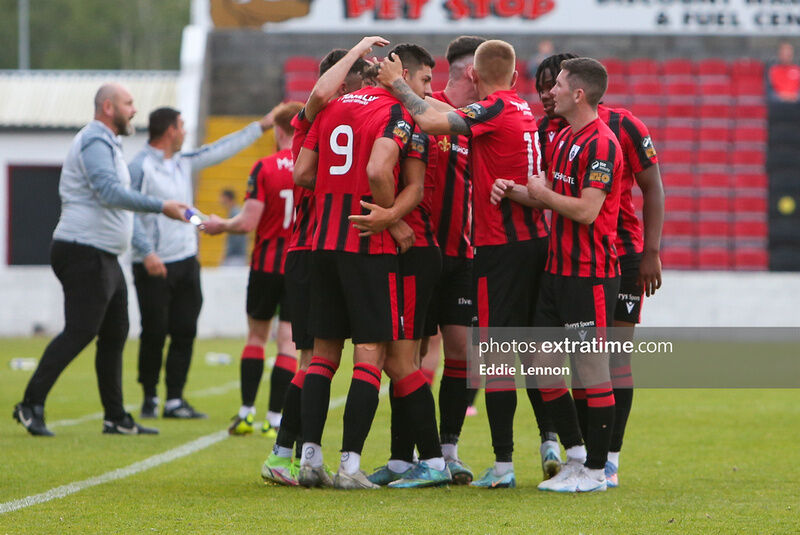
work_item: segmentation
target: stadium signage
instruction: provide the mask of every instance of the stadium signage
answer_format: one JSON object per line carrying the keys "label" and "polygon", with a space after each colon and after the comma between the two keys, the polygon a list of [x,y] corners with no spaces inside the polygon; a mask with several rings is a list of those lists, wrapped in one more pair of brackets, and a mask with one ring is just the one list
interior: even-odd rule
{"label": "stadium signage", "polygon": [[252,12],[254,7],[264,5],[264,15],[243,25],[257,26],[264,23],[267,31],[351,33],[370,32],[405,32],[540,33],[638,34],[763,35],[797,34],[800,29],[800,1],[794,0],[310,0],[307,11],[287,20],[284,16],[270,18],[268,4],[276,5],[276,0],[249,0],[244,2]]}

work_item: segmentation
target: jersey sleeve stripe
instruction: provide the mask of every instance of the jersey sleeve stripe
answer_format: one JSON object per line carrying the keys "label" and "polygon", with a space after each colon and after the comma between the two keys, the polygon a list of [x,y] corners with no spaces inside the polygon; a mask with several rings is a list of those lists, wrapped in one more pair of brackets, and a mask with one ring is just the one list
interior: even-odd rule
{"label": "jersey sleeve stripe", "polygon": [[645,135],[643,135],[632,121],[627,118],[622,118],[622,126],[630,139],[634,147],[639,160],[639,164],[642,170],[647,169],[655,163],[647,157],[643,143]]}

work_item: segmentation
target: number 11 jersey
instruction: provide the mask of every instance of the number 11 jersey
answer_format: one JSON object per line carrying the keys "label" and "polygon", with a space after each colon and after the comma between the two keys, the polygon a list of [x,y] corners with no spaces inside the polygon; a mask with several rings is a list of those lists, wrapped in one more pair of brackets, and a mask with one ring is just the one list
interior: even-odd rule
{"label": "number 11 jersey", "polygon": [[[411,139],[414,125],[410,115],[396,98],[384,88],[368,87],[341,97],[328,105],[316,118],[303,146],[318,153],[318,164],[315,188],[315,207],[317,224],[313,240],[313,250],[334,250],[365,254],[397,254],[397,245],[387,230],[369,237],[358,237],[359,231],[348,221],[348,216],[369,213],[360,204],[361,199],[372,203],[367,167],[375,140],[385,137],[397,144],[402,155]],[[399,170],[399,163],[394,169],[395,191]]]}

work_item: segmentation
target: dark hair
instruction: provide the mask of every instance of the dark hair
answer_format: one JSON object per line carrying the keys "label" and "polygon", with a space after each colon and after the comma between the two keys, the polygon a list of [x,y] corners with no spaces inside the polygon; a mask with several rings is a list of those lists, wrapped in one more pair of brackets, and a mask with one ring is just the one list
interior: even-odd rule
{"label": "dark hair", "polygon": [[586,95],[587,102],[593,107],[596,107],[602,98],[607,88],[608,82],[608,75],[604,66],[597,60],[590,58],[583,57],[565,60],[560,67],[568,72],[568,80],[572,89],[574,87],[572,82],[577,82],[577,86],[583,89]]}
{"label": "dark hair", "polygon": [[457,38],[450,42],[446,51],[446,59],[449,65],[462,57],[474,55],[475,51],[480,44],[486,41],[486,39],[476,36],[469,36],[465,35]]}
{"label": "dark hair", "polygon": [[174,108],[168,107],[161,107],[151,112],[149,116],[148,126],[149,140],[151,141],[156,140],[162,136],[170,126],[177,125],[178,119],[180,112]]}
{"label": "dark hair", "polygon": [[[348,51],[344,49],[333,49],[322,60],[319,65],[319,76],[321,76],[346,55]],[[356,75],[361,75],[363,71],[368,65],[366,61],[362,58],[358,58],[348,72],[348,76],[358,74]]]}
{"label": "dark hair", "polygon": [[400,59],[405,69],[409,70],[410,73],[414,73],[423,66],[428,66],[432,68],[435,66],[435,61],[429,52],[422,47],[418,45],[407,43],[401,43],[392,48],[387,55],[388,58],[392,54],[396,54]]}
{"label": "dark hair", "polygon": [[537,92],[541,91],[543,82],[546,75],[549,75],[554,81],[560,72],[562,63],[567,60],[577,58],[578,56],[572,53],[554,54],[546,58],[539,64],[534,77]]}
{"label": "dark hair", "polygon": [[236,200],[236,196],[234,191],[230,189],[224,189],[220,192],[222,196],[228,198],[230,201],[235,202]]}

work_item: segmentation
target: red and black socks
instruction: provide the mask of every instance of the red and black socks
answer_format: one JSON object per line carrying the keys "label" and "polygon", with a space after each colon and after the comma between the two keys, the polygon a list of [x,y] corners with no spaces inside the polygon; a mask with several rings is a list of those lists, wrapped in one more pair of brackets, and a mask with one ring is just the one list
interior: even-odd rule
{"label": "red and black socks", "polygon": [[281,425],[276,440],[277,445],[284,448],[291,448],[295,441],[302,444],[300,439],[301,433],[301,402],[302,390],[306,373],[306,370],[298,370],[295,374],[287,388],[283,405],[283,411]]}
{"label": "red and black socks", "polygon": [[[435,403],[433,395],[422,371],[418,370],[398,381],[393,385],[394,409],[398,410],[412,430],[413,440],[419,450],[419,458],[423,460],[438,459],[442,457],[442,451],[437,428]],[[437,467],[433,467],[437,469],[444,469]]]}
{"label": "red and black socks", "polygon": [[466,410],[468,406],[467,377],[466,379],[467,362],[463,360],[446,359],[444,363],[443,375],[440,383],[439,398],[440,424],[440,438],[442,444],[457,444],[464,423]]}
{"label": "red and black socks", "polygon": [[607,384],[598,388],[586,388],[587,414],[587,433],[585,438],[587,453],[586,467],[590,469],[603,469],[606,463],[614,424],[615,410],[615,400],[611,385]]}
{"label": "red and black socks", "polygon": [[287,389],[294,376],[297,369],[297,359],[292,356],[284,354],[278,354],[270,376],[270,397],[268,410],[272,413],[280,414],[283,409],[284,400],[286,396]]}
{"label": "red and black socks", "polygon": [[380,386],[381,370],[372,364],[366,363],[356,363],[353,369],[353,375],[345,406],[343,421],[343,431],[342,452],[353,452],[360,455],[365,441],[371,427],[378,404]]}
{"label": "red and black socks", "polygon": [[330,394],[331,381],[339,365],[322,357],[314,356],[306,372],[301,395],[301,422],[302,434],[304,442],[320,445],[323,431],[327,417]]}

